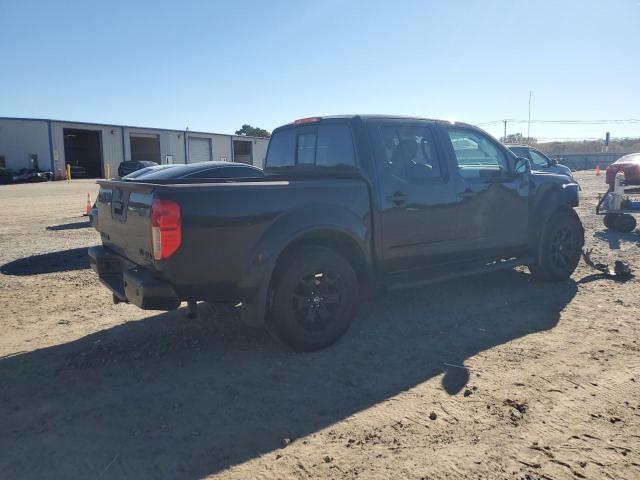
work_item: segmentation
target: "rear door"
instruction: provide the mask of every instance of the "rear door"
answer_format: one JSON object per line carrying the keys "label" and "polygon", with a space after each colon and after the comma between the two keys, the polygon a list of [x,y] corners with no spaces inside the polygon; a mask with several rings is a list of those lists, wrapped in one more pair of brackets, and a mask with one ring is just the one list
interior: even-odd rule
{"label": "rear door", "polygon": [[513,171],[513,156],[500,144],[491,137],[480,130],[471,127],[454,125],[440,125],[445,132],[446,146],[456,168],[453,174],[456,184],[456,192],[460,202],[457,208],[457,234],[461,241],[459,254],[474,257],[495,256],[504,257],[520,250],[524,246],[528,219],[528,203],[529,185],[527,177],[515,175]]}
{"label": "rear door", "polygon": [[454,251],[457,234],[454,218],[457,200],[455,188],[445,162],[443,151],[434,134],[432,122],[419,120],[371,120],[366,123],[375,155],[378,184],[379,217],[381,222],[380,240],[382,244],[382,260],[385,273],[395,273],[423,268],[429,265],[449,260],[449,254]]}

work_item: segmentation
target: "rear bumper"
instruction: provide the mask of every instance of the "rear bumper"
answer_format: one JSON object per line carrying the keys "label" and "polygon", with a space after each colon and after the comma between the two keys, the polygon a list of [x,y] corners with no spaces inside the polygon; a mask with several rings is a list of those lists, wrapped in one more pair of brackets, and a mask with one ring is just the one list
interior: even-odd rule
{"label": "rear bumper", "polygon": [[179,307],[180,301],[174,288],[169,282],[158,277],[155,273],[136,264],[102,246],[89,247],[88,253],[92,269],[98,274],[100,280],[120,301],[129,302],[143,309],[154,310],[172,310]]}

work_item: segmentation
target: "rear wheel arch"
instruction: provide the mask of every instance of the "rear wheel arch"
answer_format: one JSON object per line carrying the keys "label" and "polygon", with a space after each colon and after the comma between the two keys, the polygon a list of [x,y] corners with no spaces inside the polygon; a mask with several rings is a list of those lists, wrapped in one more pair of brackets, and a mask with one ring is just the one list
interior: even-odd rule
{"label": "rear wheel arch", "polygon": [[346,233],[339,230],[331,229],[314,229],[301,234],[287,244],[280,252],[275,261],[275,265],[270,277],[270,282],[269,291],[273,289],[274,283],[286,267],[289,260],[294,256],[296,251],[308,247],[314,246],[327,248],[342,256],[352,266],[361,285],[370,285],[373,277],[370,260],[356,240]]}

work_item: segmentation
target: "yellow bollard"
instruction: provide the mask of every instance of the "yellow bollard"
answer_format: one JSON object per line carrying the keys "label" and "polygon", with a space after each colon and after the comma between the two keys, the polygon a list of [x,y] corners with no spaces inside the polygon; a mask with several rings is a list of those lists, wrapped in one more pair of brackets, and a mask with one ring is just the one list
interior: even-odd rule
{"label": "yellow bollard", "polygon": [[105,179],[109,179],[110,177],[110,166],[107,162],[105,169]]}
{"label": "yellow bollard", "polygon": [[72,165],[68,164],[66,166],[66,177],[67,181],[70,181],[71,179],[71,166]]}

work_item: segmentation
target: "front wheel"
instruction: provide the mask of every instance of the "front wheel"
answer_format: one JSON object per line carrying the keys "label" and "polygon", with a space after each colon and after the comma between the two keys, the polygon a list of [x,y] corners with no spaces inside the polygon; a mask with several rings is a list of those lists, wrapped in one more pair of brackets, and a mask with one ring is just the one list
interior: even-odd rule
{"label": "front wheel", "polygon": [[584,232],[581,222],[574,212],[556,212],[548,221],[539,246],[537,259],[535,264],[529,267],[532,274],[539,279],[549,281],[559,281],[569,278],[576,268],[580,259],[582,248],[584,244]]}
{"label": "front wheel", "polygon": [[358,281],[353,268],[345,258],[331,250],[323,247],[307,247],[296,250],[287,260],[276,281],[274,300],[271,320],[276,334],[282,341],[296,350],[311,351],[322,349],[332,344],[344,334],[350,325],[358,304]]}

